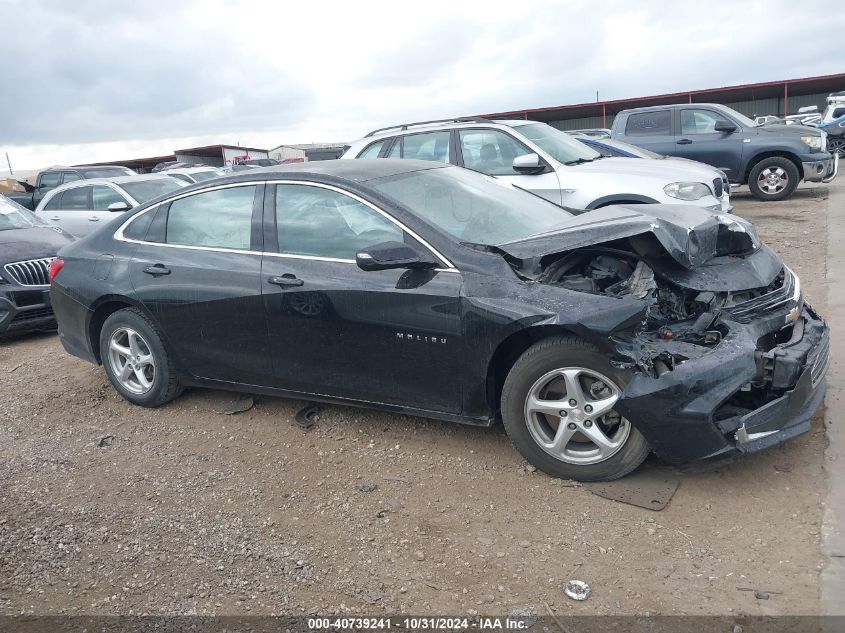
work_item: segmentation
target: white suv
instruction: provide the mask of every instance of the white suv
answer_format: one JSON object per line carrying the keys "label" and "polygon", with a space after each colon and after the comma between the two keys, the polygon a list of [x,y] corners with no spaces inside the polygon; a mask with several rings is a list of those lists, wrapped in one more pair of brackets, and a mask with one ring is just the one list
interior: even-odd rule
{"label": "white suv", "polygon": [[565,133],[541,122],[514,120],[492,120],[477,118],[463,118],[382,128],[351,144],[341,158],[400,158],[429,160],[451,163],[502,179],[560,205],[584,209],[593,209],[612,204],[633,203],[652,203],[689,204],[720,213],[730,212],[731,206],[720,177],[714,172],[712,181],[702,178],[702,170],[674,161],[670,162],[606,158]]}

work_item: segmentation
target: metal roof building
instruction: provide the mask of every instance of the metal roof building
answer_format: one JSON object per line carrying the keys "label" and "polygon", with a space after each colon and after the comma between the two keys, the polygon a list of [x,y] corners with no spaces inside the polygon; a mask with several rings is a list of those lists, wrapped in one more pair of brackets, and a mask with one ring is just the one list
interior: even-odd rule
{"label": "metal roof building", "polygon": [[820,111],[824,109],[827,94],[845,89],[845,73],[830,75],[748,84],[716,88],[693,90],[642,97],[577,104],[515,110],[480,115],[487,118],[519,118],[542,121],[563,130],[611,127],[615,115],[625,109],[656,105],[680,103],[719,103],[730,107],[750,117],[769,115],[782,116],[796,112],[801,107],[816,105]]}

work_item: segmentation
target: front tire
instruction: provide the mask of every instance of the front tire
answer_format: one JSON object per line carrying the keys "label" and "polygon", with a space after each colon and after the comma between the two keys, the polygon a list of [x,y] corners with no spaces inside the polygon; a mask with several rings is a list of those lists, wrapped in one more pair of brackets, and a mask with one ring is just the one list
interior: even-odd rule
{"label": "front tire", "polygon": [[176,374],[175,367],[155,326],[141,311],[135,308],[127,308],[116,311],[106,319],[100,333],[100,353],[103,366],[112,385],[128,402],[145,407],[157,407],[177,397],[182,390]]}
{"label": "front tire", "polygon": [[650,453],[650,447],[638,430],[614,409],[625,385],[625,376],[592,346],[578,339],[557,337],[538,342],[521,355],[510,371],[504,384],[501,401],[502,418],[507,433],[515,447],[532,465],[552,476],[583,481],[606,481],[623,477],[638,467]]}
{"label": "front tire", "polygon": [[780,156],[775,156],[762,159],[753,166],[749,174],[748,185],[753,196],[762,201],[777,201],[786,199],[795,191],[800,179],[798,168],[791,160]]}

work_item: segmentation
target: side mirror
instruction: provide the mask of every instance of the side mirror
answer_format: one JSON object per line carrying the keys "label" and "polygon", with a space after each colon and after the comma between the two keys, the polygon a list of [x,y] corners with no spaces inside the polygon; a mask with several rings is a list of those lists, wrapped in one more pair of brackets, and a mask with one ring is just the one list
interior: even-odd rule
{"label": "side mirror", "polygon": [[715,123],[714,128],[716,132],[728,133],[732,133],[737,130],[737,126],[734,124],[726,120],[720,120]]}
{"label": "side mirror", "polygon": [[393,241],[387,241],[359,250],[356,255],[356,263],[361,270],[372,271],[403,268],[410,269],[430,268],[438,266],[437,262],[424,260],[417,251],[404,243]]}
{"label": "side mirror", "polygon": [[521,174],[538,174],[545,171],[545,167],[538,154],[534,153],[527,154],[518,156],[513,159],[512,168],[517,172]]}
{"label": "side mirror", "polygon": [[113,212],[123,212],[128,210],[132,207],[126,202],[122,201],[112,203],[107,207],[108,211]]}

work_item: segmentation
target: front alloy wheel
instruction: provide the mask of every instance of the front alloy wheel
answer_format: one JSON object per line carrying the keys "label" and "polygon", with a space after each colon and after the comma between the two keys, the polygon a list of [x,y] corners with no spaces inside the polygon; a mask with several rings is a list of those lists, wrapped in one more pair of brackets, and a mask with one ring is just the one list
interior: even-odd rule
{"label": "front alloy wheel", "polygon": [[532,437],[543,449],[555,458],[571,464],[589,465],[601,462],[615,455],[624,445],[630,433],[630,423],[613,409],[621,394],[620,388],[608,377],[596,371],[581,367],[566,367],[551,371],[539,378],[530,389],[525,401],[525,418]]}
{"label": "front alloy wheel", "polygon": [[507,433],[516,448],[532,465],[553,476],[584,481],[606,481],[624,476],[639,466],[650,453],[649,444],[634,424],[622,415],[618,407],[629,374],[612,365],[607,355],[580,339],[569,337],[553,337],[536,342],[518,358],[511,368],[503,385],[500,404],[502,420]]}

